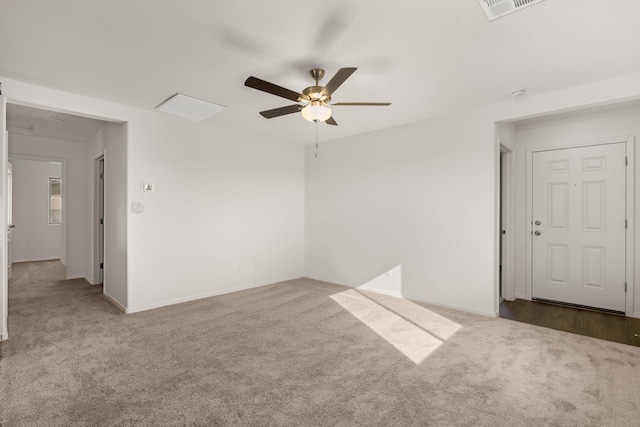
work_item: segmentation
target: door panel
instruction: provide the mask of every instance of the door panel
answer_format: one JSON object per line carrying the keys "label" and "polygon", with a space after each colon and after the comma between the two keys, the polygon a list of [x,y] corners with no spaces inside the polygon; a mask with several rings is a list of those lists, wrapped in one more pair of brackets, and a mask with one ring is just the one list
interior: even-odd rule
{"label": "door panel", "polygon": [[626,174],[625,167],[626,147],[624,143],[601,145],[539,152],[533,153],[533,198],[532,203],[533,261],[533,297],[625,312],[625,264],[626,260],[625,243]]}

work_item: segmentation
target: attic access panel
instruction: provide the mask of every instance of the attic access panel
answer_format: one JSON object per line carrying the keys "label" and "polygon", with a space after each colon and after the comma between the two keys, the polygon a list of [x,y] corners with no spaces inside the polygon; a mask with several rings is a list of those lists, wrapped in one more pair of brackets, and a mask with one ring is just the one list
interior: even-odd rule
{"label": "attic access panel", "polygon": [[486,15],[488,20],[491,21],[503,16],[540,2],[545,0],[479,0],[479,2]]}

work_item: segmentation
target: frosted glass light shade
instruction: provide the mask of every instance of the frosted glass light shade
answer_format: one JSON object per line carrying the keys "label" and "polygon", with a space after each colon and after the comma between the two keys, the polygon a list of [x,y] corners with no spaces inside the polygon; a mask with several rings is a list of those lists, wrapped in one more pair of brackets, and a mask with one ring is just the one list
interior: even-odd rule
{"label": "frosted glass light shade", "polygon": [[301,111],[302,117],[306,120],[315,122],[318,121],[324,121],[328,120],[331,116],[331,109],[323,103],[319,101],[312,101],[309,105],[305,106]]}

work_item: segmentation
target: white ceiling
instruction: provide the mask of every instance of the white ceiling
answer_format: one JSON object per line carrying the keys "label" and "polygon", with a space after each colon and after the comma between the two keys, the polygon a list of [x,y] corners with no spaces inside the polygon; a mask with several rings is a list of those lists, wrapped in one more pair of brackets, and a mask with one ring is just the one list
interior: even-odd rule
{"label": "white ceiling", "polygon": [[137,0],[84,1],[66,0],[0,0],[0,75],[11,78],[151,110],[176,92],[228,106],[226,110],[206,121],[213,124],[244,129],[284,140],[313,143],[313,125],[296,114],[267,120],[257,112],[286,105],[293,102],[245,87],[244,80],[251,75],[299,92],[312,83],[307,70],[318,67],[326,69],[325,83],[341,67],[354,66],[359,68],[334,94],[333,102],[392,102],[391,107],[335,107],[334,116],[339,126],[320,125],[320,140],[328,140],[425,119],[468,107],[509,100],[512,89],[527,87],[527,96],[622,75],[640,72],[640,24],[640,0],[547,0],[489,23],[477,0],[327,0],[314,2],[301,0],[201,0],[179,1]]}
{"label": "white ceiling", "polygon": [[38,137],[44,137],[63,140],[81,142],[88,142],[106,123],[104,121],[62,113],[18,105],[8,104],[7,109],[7,125],[9,132],[13,133],[30,135]]}

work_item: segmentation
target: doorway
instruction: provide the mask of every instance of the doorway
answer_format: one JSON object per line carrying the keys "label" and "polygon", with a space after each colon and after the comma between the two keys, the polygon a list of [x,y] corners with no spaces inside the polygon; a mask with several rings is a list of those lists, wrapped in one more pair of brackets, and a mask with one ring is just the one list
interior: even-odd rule
{"label": "doorway", "polygon": [[499,155],[499,168],[498,211],[499,215],[498,226],[498,258],[499,262],[498,273],[498,305],[505,300],[514,300],[514,268],[515,244],[514,221],[514,205],[515,201],[514,194],[514,152],[501,141],[499,146],[500,150]]}
{"label": "doorway", "polygon": [[[96,198],[102,199],[102,211],[111,206],[120,206],[126,203],[127,123],[115,120],[104,120],[57,111],[28,106],[19,102],[7,104],[5,96],[0,95],[0,129],[6,129],[1,138],[4,148],[0,153],[6,166],[8,161],[6,157],[8,138],[12,156],[38,156],[44,158],[58,158],[67,164],[68,180],[63,175],[63,192],[68,190],[67,197],[63,196],[61,238],[67,250],[62,253],[66,266],[66,275],[63,279],[84,279],[91,283],[104,282],[103,293],[124,311],[127,299],[126,264],[126,217],[114,208],[104,215],[111,218],[111,228],[100,235],[103,241],[99,245],[105,258],[109,259],[114,274],[96,275],[94,269],[97,260],[94,226]],[[0,341],[8,338],[7,320],[8,312],[8,262],[0,270]],[[101,186],[103,190],[100,197],[95,195],[94,162],[101,156],[106,156],[110,157],[103,164],[105,168],[104,174],[112,177],[111,181],[103,181]],[[7,228],[7,199],[6,192],[0,201],[0,220]],[[1,187],[6,188],[7,172],[0,174]],[[0,251],[7,255],[7,235]],[[70,204],[65,208],[66,199]],[[75,225],[65,228],[65,224]]]}
{"label": "doorway", "polygon": [[105,169],[104,156],[100,156],[95,162],[94,166],[95,170],[95,215],[94,219],[95,247],[94,251],[95,253],[94,270],[95,284],[103,284],[104,278],[104,224],[105,202],[104,195]]}

